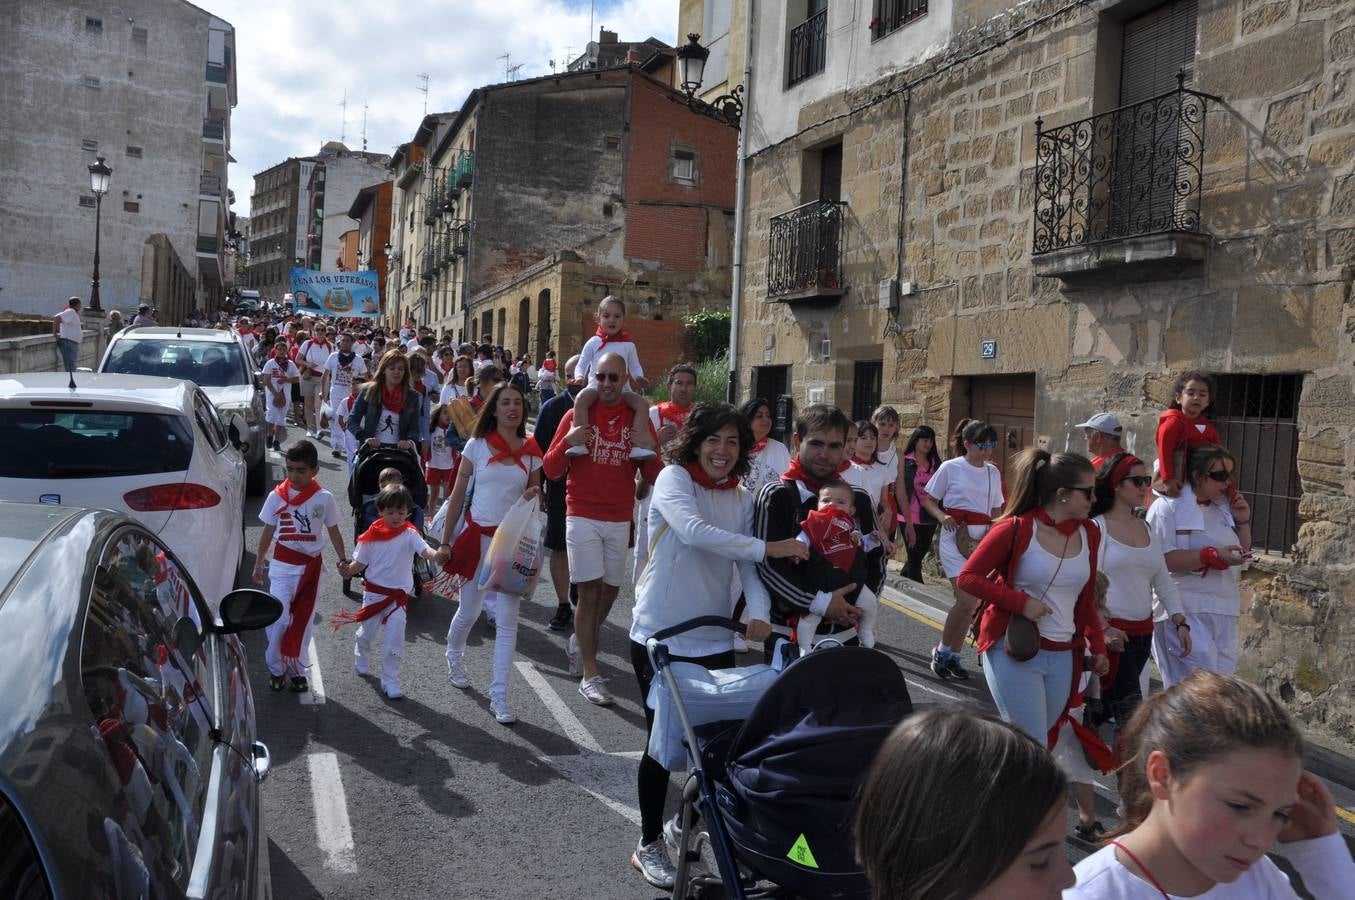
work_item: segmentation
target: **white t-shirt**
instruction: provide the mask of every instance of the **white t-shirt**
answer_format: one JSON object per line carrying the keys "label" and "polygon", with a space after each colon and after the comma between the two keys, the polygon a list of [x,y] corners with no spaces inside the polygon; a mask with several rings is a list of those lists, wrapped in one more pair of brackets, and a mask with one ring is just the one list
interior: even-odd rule
{"label": "white t-shirt", "polygon": [[79,313],[71,307],[67,307],[55,316],[58,320],[58,335],[59,339],[72,341],[78,344],[82,341],[83,331]]}
{"label": "white t-shirt", "polygon": [[473,521],[481,526],[498,525],[509,510],[527,488],[530,473],[541,467],[542,460],[538,457],[522,457],[522,463],[527,466],[527,472],[512,461],[504,460],[492,465],[488,462],[494,451],[483,438],[471,438],[462,451],[463,465],[468,463],[472,466],[474,491],[471,502],[470,514]]}
{"label": "white t-shirt", "polygon": [[370,583],[387,588],[409,591],[413,591],[413,563],[416,556],[428,547],[426,540],[413,528],[403,530],[397,537],[387,541],[357,541],[353,561],[367,565],[364,576]]}
{"label": "white t-shirt", "polygon": [[604,348],[601,338],[595,334],[587,340],[580,354],[580,359],[576,367],[576,377],[591,385],[598,357],[610,353],[618,353],[625,361],[629,378],[644,378],[644,373],[638,357],[638,352],[634,343],[627,341],[608,341]]}
{"label": "white t-shirt", "polygon": [[[1179,550],[1198,551],[1210,546],[1221,548],[1238,545],[1238,539],[1233,527],[1233,517],[1227,506],[1220,502],[1200,507],[1192,496],[1173,498],[1156,497],[1149,507],[1146,518],[1164,553]],[[1194,613],[1208,613],[1237,617],[1240,613],[1240,595],[1238,585],[1238,567],[1230,567],[1224,571],[1209,569],[1202,577],[1199,571],[1170,573],[1178,591],[1183,611],[1188,617]],[[1190,518],[1197,527],[1184,527],[1180,517],[1182,511]]]}
{"label": "white t-shirt", "polygon": [[469,398],[469,394],[465,387],[461,385],[448,382],[441,388],[439,399],[439,404],[445,404],[453,399],[460,398]]}
{"label": "white t-shirt", "polygon": [[401,440],[400,433],[400,411],[383,406],[378,421],[375,436],[381,444],[396,444]]}
{"label": "white t-shirt", "polygon": [[[963,457],[956,457],[943,461],[927,483],[927,495],[933,498],[946,510],[961,509],[988,515],[1003,504],[1001,472],[991,463],[986,463],[982,468],[973,466]],[[971,526],[968,530],[973,538],[981,538],[987,530],[987,526]]]}
{"label": "white t-shirt", "polygon": [[1100,528],[1102,537],[1098,555],[1098,566],[1108,577],[1107,608],[1111,618],[1139,621],[1151,617],[1154,609],[1154,594],[1163,607],[1161,613],[1164,618],[1182,612],[1179,594],[1167,568],[1161,545],[1151,528],[1146,529],[1149,541],[1147,547],[1134,547],[1115,540],[1109,531],[1104,516],[1098,516],[1094,523]]}
{"label": "white t-shirt", "polygon": [[278,390],[286,392],[286,386],[281,382],[285,378],[297,378],[300,374],[296,364],[289,359],[285,363],[285,368],[276,357],[267,361],[263,367],[262,373],[265,383],[270,383]]}
{"label": "white t-shirt", "polygon": [[359,340],[354,342],[354,352],[366,360],[371,358],[373,351],[372,347],[368,342]]}
{"label": "white t-shirt", "polygon": [[257,336],[251,331],[239,332],[240,338],[246,349],[251,356],[255,355],[259,340]]}
{"label": "white t-shirt", "polygon": [[268,492],[259,515],[261,523],[276,527],[276,542],[287,545],[290,549],[312,556],[318,556],[322,551],[327,529],[339,525],[339,514],[333,494],[322,488],[298,507],[284,503],[275,490]]}
{"label": "white t-shirt", "polygon": [[768,439],[767,443],[760,452],[750,454],[748,471],[742,478],[742,485],[751,492],[755,493],[766,483],[778,480],[790,465],[790,455],[786,446],[778,440]]}
{"label": "white t-shirt", "polygon": [[447,429],[440,426],[434,426],[431,430],[430,440],[431,452],[427,468],[442,470],[449,470],[453,468],[453,450],[447,445],[446,438]]}
{"label": "white t-shirt", "polygon": [[303,364],[309,367],[306,371],[308,377],[318,377],[322,372],[333,349],[331,344],[326,343],[322,344],[308,338],[298,349],[295,361],[300,368]]}
{"label": "white t-shirt", "polygon": [[876,468],[881,471],[881,478],[884,484],[888,485],[888,491],[892,493],[893,487],[896,483],[899,473],[900,460],[901,454],[896,444],[887,448],[877,450],[877,456]]}
{"label": "white t-shirt", "polygon": [[889,478],[887,468],[875,463],[864,464],[851,460],[848,469],[842,473],[842,479],[855,488],[863,490],[877,505],[880,501],[886,484],[893,485],[893,479]]}
{"label": "white t-shirt", "polygon": [[330,377],[330,393],[342,397],[348,393],[354,378],[365,374],[367,370],[366,363],[360,355],[355,354],[349,365],[344,366],[340,363],[338,351],[334,351],[325,362],[325,369]]}
{"label": "white t-shirt", "polygon": [[[1355,881],[1355,866],[1340,832],[1315,839],[1279,845],[1283,856],[1290,861],[1301,876],[1309,893],[1318,899],[1351,897],[1350,887]],[[1129,870],[1115,857],[1115,846],[1107,846],[1082,860],[1074,868],[1077,884],[1063,892],[1063,900],[1162,900],[1162,892]],[[1188,900],[1296,900],[1297,896],[1286,876],[1269,857],[1264,857],[1230,884],[1218,884]],[[1167,895],[1176,900],[1178,895]]]}

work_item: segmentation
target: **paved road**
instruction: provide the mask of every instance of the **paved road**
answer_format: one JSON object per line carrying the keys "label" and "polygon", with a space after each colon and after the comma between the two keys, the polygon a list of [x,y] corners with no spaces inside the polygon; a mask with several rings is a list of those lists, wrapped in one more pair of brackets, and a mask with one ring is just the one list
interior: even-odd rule
{"label": "paved road", "polygon": [[[454,604],[434,595],[413,602],[409,612],[403,681],[406,700],[385,699],[374,677],[357,677],[352,666],[352,626],[335,633],[326,623],[315,627],[311,695],[269,692],[262,663],[262,634],[248,635],[260,735],[272,751],[273,767],[264,793],[274,894],[280,900],[363,898],[636,898],[656,895],[628,865],[638,834],[634,769],[643,741],[643,716],[626,649],[633,593],[626,584],[602,635],[602,668],[618,701],[609,709],[592,707],[576,692],[577,680],[566,675],[563,637],[545,628],[555,606],[553,591],[543,583],[532,602],[524,603],[510,701],[521,721],[513,727],[498,726],[486,708],[493,634],[481,620],[472,631],[466,662],[474,687],[464,693],[447,684],[442,652]],[[926,669],[938,627],[937,596],[888,588],[879,631],[881,648],[903,668],[915,705],[954,704],[989,711],[994,709],[981,677],[938,683]],[[357,600],[344,598],[328,549],[317,618],[357,606]],[[322,483],[334,492],[346,517],[346,469],[322,447]],[[1097,793],[1103,821],[1114,820],[1113,780],[1103,779]],[[246,509],[248,548],[258,544],[257,503]],[[1342,788],[1338,800],[1349,807],[1355,798]],[[1086,850],[1069,845],[1075,860]],[[351,523],[344,521],[351,553]]]}

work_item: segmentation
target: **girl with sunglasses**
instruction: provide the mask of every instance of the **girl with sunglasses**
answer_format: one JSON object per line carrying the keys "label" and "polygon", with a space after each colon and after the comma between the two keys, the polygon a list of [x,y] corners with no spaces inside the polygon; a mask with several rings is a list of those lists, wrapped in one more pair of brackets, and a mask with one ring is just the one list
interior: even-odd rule
{"label": "girl with sunglasses", "polygon": [[1100,569],[1107,576],[1106,605],[1109,617],[1105,631],[1110,670],[1102,682],[1101,696],[1106,717],[1114,720],[1117,733],[1123,731],[1142,699],[1141,675],[1151,654],[1154,629],[1154,594],[1159,602],[1157,615],[1176,636],[1183,655],[1188,656],[1191,649],[1191,625],[1184,613],[1176,585],[1168,570],[1160,541],[1136,514],[1136,509],[1144,506],[1152,479],[1145,463],[1127,452],[1119,452],[1104,462],[1097,474],[1091,516],[1101,532]]}
{"label": "girl with sunglasses", "polygon": [[1251,558],[1250,506],[1240,493],[1228,494],[1235,466],[1234,456],[1217,444],[1192,447],[1187,458],[1185,474],[1190,490],[1175,498],[1157,497],[1149,508],[1146,520],[1161,546],[1181,600],[1182,610],[1190,626],[1188,644],[1182,641],[1179,628],[1165,619],[1154,624],[1153,655],[1167,687],[1199,668],[1230,675],[1236,670],[1240,600],[1237,569]]}

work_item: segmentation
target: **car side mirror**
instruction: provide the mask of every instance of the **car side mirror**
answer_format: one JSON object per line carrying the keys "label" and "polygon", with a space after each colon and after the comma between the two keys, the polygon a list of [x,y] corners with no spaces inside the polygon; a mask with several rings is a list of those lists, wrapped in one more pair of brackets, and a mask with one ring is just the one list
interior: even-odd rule
{"label": "car side mirror", "polygon": [[203,643],[203,636],[196,624],[190,617],[183,616],[176,621],[173,632],[174,643],[181,657],[187,660],[191,660]]}
{"label": "car side mirror", "polygon": [[242,453],[246,453],[249,448],[248,442],[244,440],[242,436],[247,430],[247,425],[242,416],[237,413],[230,416],[227,427],[228,437],[232,445]]}
{"label": "car side mirror", "polygon": [[242,588],[230,592],[221,599],[220,610],[221,625],[215,630],[225,634],[229,634],[261,629],[273,624],[282,615],[283,607],[280,601],[267,592],[251,588]]}
{"label": "car side mirror", "polygon": [[263,372],[257,369],[253,374],[253,379],[254,387],[259,390],[263,390]]}

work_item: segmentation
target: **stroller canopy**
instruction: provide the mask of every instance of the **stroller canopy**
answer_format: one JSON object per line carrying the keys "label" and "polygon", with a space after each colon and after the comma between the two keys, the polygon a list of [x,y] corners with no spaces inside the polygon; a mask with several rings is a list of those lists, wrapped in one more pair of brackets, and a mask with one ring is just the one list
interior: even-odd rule
{"label": "stroller canopy", "polygon": [[404,484],[413,496],[415,505],[421,508],[426,507],[428,500],[427,485],[417,458],[413,451],[404,450],[391,446],[369,447],[364,444],[358,449],[353,470],[348,487],[348,501],[355,511],[361,509],[364,497],[375,496],[379,491],[379,475],[383,469],[394,468],[401,472]]}

